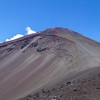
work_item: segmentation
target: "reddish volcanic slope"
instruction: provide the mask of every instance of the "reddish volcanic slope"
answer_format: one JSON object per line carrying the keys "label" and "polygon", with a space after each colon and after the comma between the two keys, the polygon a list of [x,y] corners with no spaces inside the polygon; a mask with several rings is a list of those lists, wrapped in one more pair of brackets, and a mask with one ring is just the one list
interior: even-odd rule
{"label": "reddish volcanic slope", "polygon": [[59,28],[55,28],[53,29],[49,29],[30,35],[11,41],[0,44],[0,100],[81,100],[99,100],[100,98],[100,48],[100,44],[97,42],[87,38],[79,34],[68,29]]}

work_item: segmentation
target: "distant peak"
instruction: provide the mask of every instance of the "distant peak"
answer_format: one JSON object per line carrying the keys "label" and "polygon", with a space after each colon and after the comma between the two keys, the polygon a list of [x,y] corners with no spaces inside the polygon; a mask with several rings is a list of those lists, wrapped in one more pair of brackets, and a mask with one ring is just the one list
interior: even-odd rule
{"label": "distant peak", "polygon": [[55,28],[50,28],[45,30],[40,33],[45,34],[65,34],[76,35],[74,36],[78,35],[79,35],[79,34],[67,28],[57,27]]}

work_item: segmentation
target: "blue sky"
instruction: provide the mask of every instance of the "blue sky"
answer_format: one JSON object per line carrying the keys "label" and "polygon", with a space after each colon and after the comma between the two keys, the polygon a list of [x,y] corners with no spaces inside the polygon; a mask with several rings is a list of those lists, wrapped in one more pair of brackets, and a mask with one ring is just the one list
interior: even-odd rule
{"label": "blue sky", "polygon": [[18,34],[25,35],[27,34],[26,28],[29,27],[36,32],[44,30],[48,28],[61,27],[70,29],[86,36],[90,38],[100,42],[100,4],[100,0],[0,0],[0,42],[4,42],[7,39],[9,39]]}

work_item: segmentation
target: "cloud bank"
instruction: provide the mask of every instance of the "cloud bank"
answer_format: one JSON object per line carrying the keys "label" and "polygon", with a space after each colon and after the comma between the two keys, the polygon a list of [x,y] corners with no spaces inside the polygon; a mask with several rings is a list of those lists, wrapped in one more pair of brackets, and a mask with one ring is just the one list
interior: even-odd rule
{"label": "cloud bank", "polygon": [[[25,36],[21,34],[16,34],[18,35],[14,36],[10,39],[6,39],[6,41],[9,41],[14,40],[18,38]],[[37,32],[34,31],[30,29],[32,28],[29,27],[26,27],[27,35],[33,34]]]}
{"label": "cloud bank", "polygon": [[17,34],[17,35],[10,39],[6,39],[6,41],[9,41],[19,38],[24,36],[21,34]]}

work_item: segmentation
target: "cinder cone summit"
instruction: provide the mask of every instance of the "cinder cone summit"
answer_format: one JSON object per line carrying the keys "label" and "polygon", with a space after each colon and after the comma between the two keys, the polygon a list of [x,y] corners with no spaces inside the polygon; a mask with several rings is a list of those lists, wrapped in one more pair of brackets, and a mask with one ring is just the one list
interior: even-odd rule
{"label": "cinder cone summit", "polygon": [[0,44],[0,100],[100,100],[100,43],[99,43],[73,31],[68,29],[60,28],[52,28],[43,31],[26,36],[20,38],[15,40],[10,41],[3,43]]}

